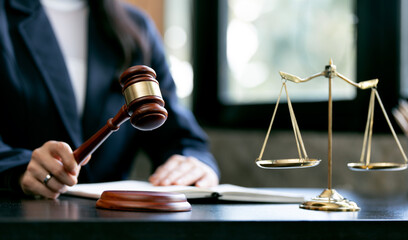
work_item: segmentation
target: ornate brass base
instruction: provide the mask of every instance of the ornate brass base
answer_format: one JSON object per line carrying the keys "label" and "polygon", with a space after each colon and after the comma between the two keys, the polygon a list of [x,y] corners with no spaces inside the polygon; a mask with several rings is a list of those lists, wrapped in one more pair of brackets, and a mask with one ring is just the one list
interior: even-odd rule
{"label": "ornate brass base", "polygon": [[315,198],[314,198],[309,201],[303,202],[300,206],[300,208],[312,210],[329,211],[359,211],[360,209],[355,202],[350,201],[342,197],[336,190],[332,189],[325,189],[320,195]]}

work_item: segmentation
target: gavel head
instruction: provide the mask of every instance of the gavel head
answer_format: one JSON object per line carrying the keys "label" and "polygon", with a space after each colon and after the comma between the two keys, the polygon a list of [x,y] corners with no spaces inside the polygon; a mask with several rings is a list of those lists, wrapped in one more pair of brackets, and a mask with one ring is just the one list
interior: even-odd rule
{"label": "gavel head", "polygon": [[154,70],[146,66],[138,65],[129,68],[121,74],[119,81],[122,87],[122,92],[125,98],[128,113],[130,116],[130,123],[136,128],[144,131],[153,130],[161,126],[166,121],[168,114],[165,108],[158,82],[156,79],[156,74]]}

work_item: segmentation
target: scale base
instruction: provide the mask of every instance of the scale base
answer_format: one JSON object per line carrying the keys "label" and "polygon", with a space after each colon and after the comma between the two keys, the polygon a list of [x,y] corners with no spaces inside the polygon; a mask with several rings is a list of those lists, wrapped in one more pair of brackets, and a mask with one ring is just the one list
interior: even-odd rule
{"label": "scale base", "polygon": [[311,210],[328,211],[359,211],[360,209],[355,202],[350,201],[342,197],[336,190],[332,189],[325,189],[320,195],[314,198],[309,201],[304,202],[298,207],[305,209]]}

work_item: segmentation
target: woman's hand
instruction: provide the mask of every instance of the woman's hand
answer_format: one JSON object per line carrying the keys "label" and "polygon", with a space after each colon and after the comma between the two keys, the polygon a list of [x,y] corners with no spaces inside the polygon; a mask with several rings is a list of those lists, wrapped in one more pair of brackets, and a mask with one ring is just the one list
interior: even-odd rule
{"label": "woman's hand", "polygon": [[174,155],[168,159],[165,164],[161,165],[149,179],[150,182],[154,185],[166,186],[169,185],[194,185],[198,187],[210,187],[218,185],[219,180],[217,174],[208,166],[197,159],[193,157],[189,157],[178,155]]}
{"label": "woman's hand", "polygon": [[20,179],[20,185],[24,193],[28,195],[39,195],[46,198],[55,199],[62,193],[66,191],[66,187],[75,185],[77,182],[77,177],[80,171],[80,167],[75,160],[71,149],[69,145],[63,142],[49,141],[42,146],[34,150],[26,170]]}

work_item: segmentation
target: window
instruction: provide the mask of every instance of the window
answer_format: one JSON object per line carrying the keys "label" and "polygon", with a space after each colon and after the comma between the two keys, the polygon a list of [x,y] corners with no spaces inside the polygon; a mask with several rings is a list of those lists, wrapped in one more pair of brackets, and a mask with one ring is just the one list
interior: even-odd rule
{"label": "window", "polygon": [[400,43],[401,51],[401,93],[400,93],[403,98],[407,99],[408,97],[408,45],[406,44],[408,41],[408,1],[401,1],[401,13],[400,11],[401,17],[401,45]]}
{"label": "window", "polygon": [[173,78],[177,87],[177,94],[182,103],[186,106],[191,108],[191,100],[193,85],[193,74],[191,54],[191,37],[191,12],[192,2],[183,0],[126,0],[126,2],[133,4],[141,9],[150,15],[163,38],[164,45],[166,49],[167,58]]}
{"label": "window", "polygon": [[[228,77],[221,90],[223,102],[231,104],[252,103],[267,103],[276,100],[281,84],[279,71],[291,73],[301,77],[306,77],[322,71],[332,57],[339,72],[351,79],[355,80],[356,52],[356,36],[355,32],[357,20],[354,9],[354,0],[323,0],[305,1],[293,0],[279,1],[257,0],[252,1],[242,0],[228,0],[228,18],[226,50],[228,67]],[[323,101],[327,100],[328,79],[320,78],[305,84],[296,84],[288,83],[292,101]],[[341,81],[333,81],[333,99],[342,100],[356,98],[356,89]]]}
{"label": "window", "polygon": [[[203,124],[226,127],[245,127],[266,128],[270,120],[281,82],[277,71],[285,71],[302,77],[306,77],[321,71],[332,56],[339,72],[357,82],[375,78],[380,78],[378,90],[388,111],[397,104],[399,96],[400,2],[382,0],[364,1],[358,0],[336,1],[307,1],[285,0],[267,1],[213,0],[203,1],[195,0],[194,4],[193,47],[195,81],[193,109],[197,117]],[[369,92],[352,88],[338,79],[334,79],[333,129],[348,131],[363,131],[367,117]],[[301,130],[327,130],[327,89],[324,85],[325,77],[314,81],[316,85],[291,86],[290,93],[295,100],[294,108]],[[281,103],[274,125],[279,128],[291,128],[289,116],[285,103]],[[239,41],[247,41],[248,49],[239,50]],[[385,120],[379,119],[375,125],[387,127]],[[245,12],[248,16],[240,16]]]}
{"label": "window", "polygon": [[183,0],[165,0],[164,9],[164,42],[171,72],[177,87],[177,94],[182,103],[186,106],[191,108],[191,97],[193,89],[193,76],[194,78],[191,56],[191,46],[192,42],[191,31],[191,12],[192,2]]}

